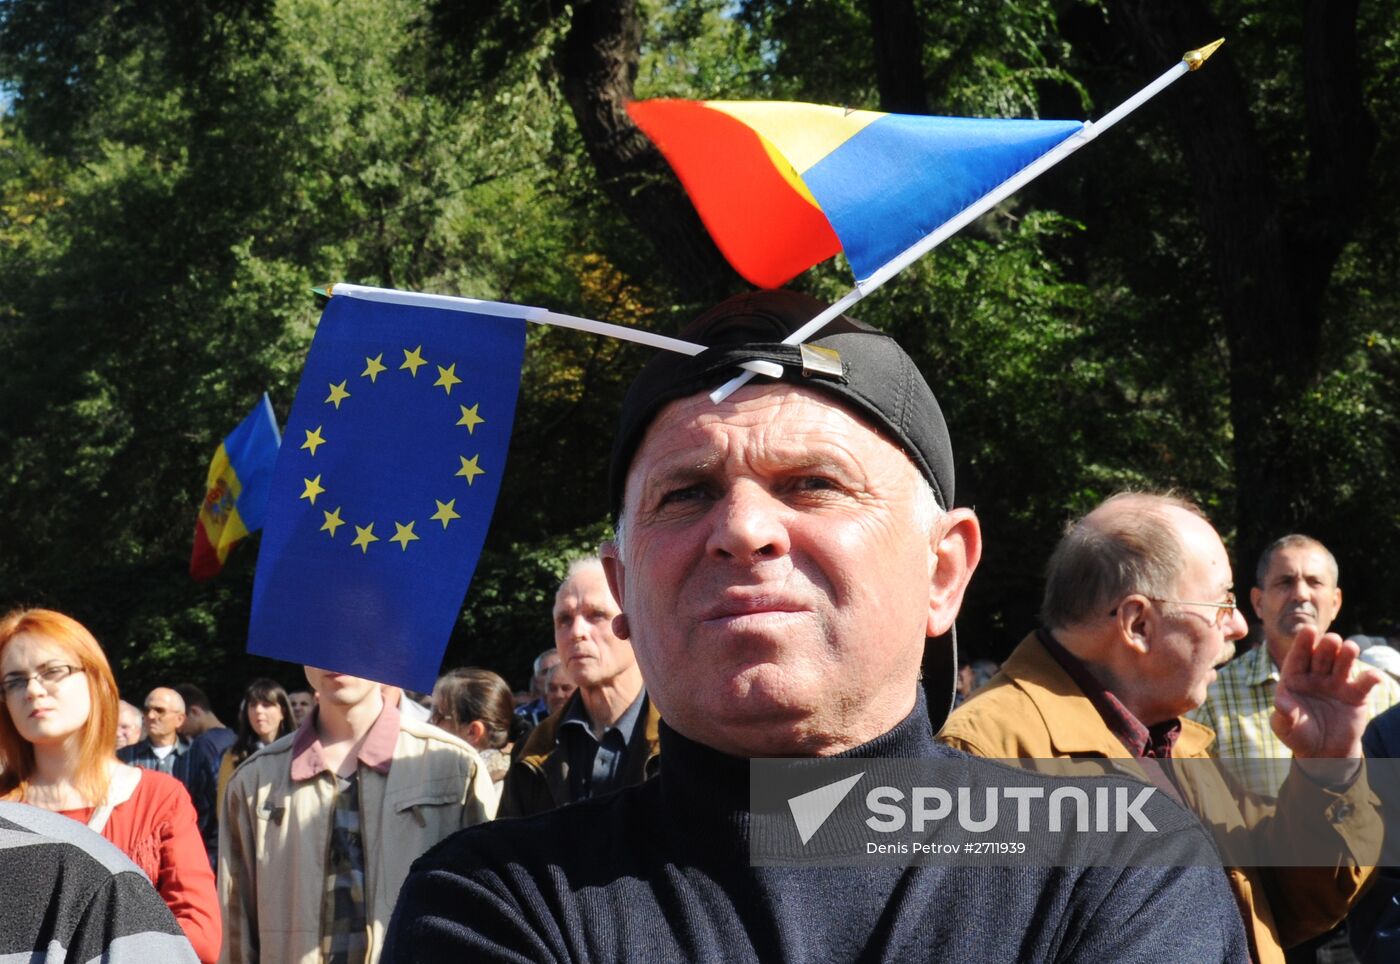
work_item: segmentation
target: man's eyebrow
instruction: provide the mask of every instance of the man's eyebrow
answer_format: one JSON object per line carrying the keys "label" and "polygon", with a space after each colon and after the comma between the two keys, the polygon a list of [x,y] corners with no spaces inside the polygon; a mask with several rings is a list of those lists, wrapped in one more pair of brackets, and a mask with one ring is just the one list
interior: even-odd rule
{"label": "man's eyebrow", "polygon": [[678,460],[674,463],[662,465],[647,475],[643,484],[648,488],[681,482],[688,482],[713,476],[719,469],[722,463],[722,458],[717,452],[698,460]]}

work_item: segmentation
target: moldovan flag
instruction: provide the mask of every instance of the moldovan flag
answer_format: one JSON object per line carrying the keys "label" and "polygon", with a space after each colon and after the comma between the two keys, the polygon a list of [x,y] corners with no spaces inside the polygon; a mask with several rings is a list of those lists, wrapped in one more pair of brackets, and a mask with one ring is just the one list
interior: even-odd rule
{"label": "moldovan flag", "polygon": [[209,466],[205,495],[196,524],[190,571],[195,579],[203,581],[219,574],[234,544],[262,526],[274,467],[280,445],[280,435],[268,397],[265,392],[258,404],[218,448]]}
{"label": "moldovan flag", "polygon": [[456,309],[434,306],[433,296],[334,285],[314,337],[286,426],[289,441],[278,457],[254,581],[248,652],[430,692],[482,549],[504,475],[524,352],[526,318],[534,308],[460,299]]}
{"label": "moldovan flag", "polygon": [[677,174],[715,242],[735,270],[758,287],[775,287],[843,250],[859,283],[865,282],[883,266],[1086,125],[1079,121],[945,117],[897,114],[791,102],[686,101],[661,99],[629,103],[628,110],[635,123],[653,140]]}

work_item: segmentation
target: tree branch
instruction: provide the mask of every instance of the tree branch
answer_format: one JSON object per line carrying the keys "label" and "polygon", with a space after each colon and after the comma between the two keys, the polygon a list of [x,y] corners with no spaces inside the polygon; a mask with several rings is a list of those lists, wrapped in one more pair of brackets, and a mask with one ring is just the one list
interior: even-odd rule
{"label": "tree branch", "polygon": [[1305,0],[1304,9],[1303,54],[1306,137],[1309,155],[1304,182],[1304,201],[1296,217],[1287,223],[1293,244],[1293,263],[1307,304],[1320,304],[1338,255],[1363,218],[1370,191],[1369,167],[1379,139],[1376,124],[1365,108],[1356,38],[1358,0]]}
{"label": "tree branch", "polygon": [[641,33],[634,0],[579,0],[573,6],[573,19],[559,59],[564,93],[605,192],[643,234],[651,239],[660,259],[682,292],[692,299],[714,301],[740,288],[743,283],[717,250],[685,193],[659,153],[626,114],[625,105],[631,96],[637,68]]}

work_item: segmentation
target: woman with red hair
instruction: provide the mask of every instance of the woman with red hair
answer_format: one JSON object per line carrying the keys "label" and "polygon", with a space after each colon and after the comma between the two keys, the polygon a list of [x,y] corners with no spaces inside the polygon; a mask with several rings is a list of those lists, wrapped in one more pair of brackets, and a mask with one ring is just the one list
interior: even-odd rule
{"label": "woman with red hair", "polygon": [[0,620],[0,680],[6,712],[0,714],[0,800],[20,802],[69,816],[91,827],[125,852],[149,877],[167,903],[201,961],[216,962],[221,940],[221,923],[214,881],[197,827],[195,810],[183,785],[166,774],[127,766],[117,761],[114,751],[119,699],[109,661],[90,632],[74,619],[49,609],[15,610]]}

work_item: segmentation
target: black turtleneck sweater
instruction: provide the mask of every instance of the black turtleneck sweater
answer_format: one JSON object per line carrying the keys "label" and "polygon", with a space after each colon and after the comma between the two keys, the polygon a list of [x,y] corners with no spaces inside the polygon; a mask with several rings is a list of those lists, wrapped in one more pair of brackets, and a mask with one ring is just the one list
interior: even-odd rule
{"label": "black turtleneck sweater", "polygon": [[[1220,867],[891,867],[751,867],[748,841],[792,824],[780,808],[756,815],[750,807],[749,761],[724,755],[688,739],[662,725],[661,774],[645,783],[530,818],[481,824],[448,837],[417,861],[401,893],[385,946],[383,961],[705,961],[743,962],[935,961],[1246,961],[1248,948],[1234,901]],[[933,740],[922,695],[913,713],[895,729],[845,755],[860,758],[971,759]]]}

